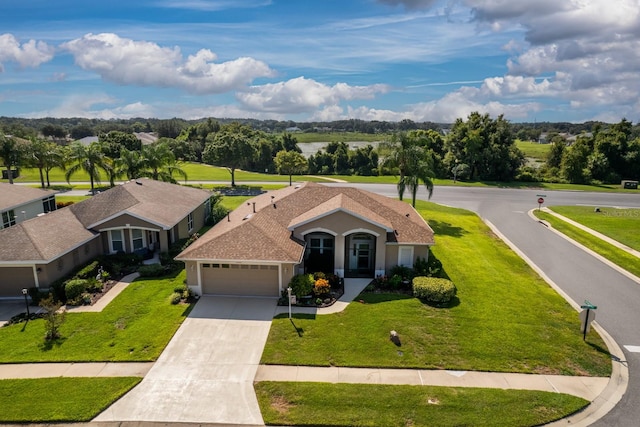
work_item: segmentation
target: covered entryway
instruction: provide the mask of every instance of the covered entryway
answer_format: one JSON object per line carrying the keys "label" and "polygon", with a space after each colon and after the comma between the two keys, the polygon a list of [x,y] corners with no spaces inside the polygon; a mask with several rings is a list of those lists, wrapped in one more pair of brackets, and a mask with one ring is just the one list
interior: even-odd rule
{"label": "covered entryway", "polygon": [[322,272],[333,275],[335,266],[335,240],[334,236],[328,233],[320,232],[315,232],[305,236],[306,245],[304,259],[305,273],[311,273]]}
{"label": "covered entryway", "polygon": [[374,277],[374,267],[376,256],[375,252],[376,244],[376,237],[368,233],[355,233],[350,235],[346,236],[345,255],[345,277]]}
{"label": "covered entryway", "polygon": [[207,263],[201,264],[202,286],[202,294],[225,295],[258,296],[279,297],[279,280],[278,265],[241,264]]}

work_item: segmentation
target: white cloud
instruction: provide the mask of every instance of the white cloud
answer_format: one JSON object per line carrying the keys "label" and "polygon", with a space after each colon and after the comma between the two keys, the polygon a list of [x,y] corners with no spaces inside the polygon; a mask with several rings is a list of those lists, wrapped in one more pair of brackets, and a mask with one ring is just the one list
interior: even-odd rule
{"label": "white cloud", "polygon": [[439,0],[378,0],[379,3],[395,6],[401,5],[410,10],[419,9],[426,9],[432,7]]}
{"label": "white cloud", "polygon": [[22,44],[11,34],[5,33],[0,36],[0,72],[3,72],[3,62],[17,62],[22,68],[31,67],[36,68],[43,63],[50,61],[54,55],[54,48],[41,41],[30,40]]}
{"label": "white cloud", "polygon": [[63,44],[62,47],[73,54],[77,65],[84,69],[98,73],[102,78],[118,84],[146,86],[173,87],[197,94],[221,93],[241,88],[252,82],[256,78],[273,76],[274,72],[263,62],[247,57],[243,57],[230,61],[219,63],[214,62],[218,57],[208,49],[202,49],[185,60],[178,47],[168,48],[150,42],[127,39],[111,33],[101,34],[90,34]]}
{"label": "white cloud", "polygon": [[236,97],[248,110],[284,113],[291,113],[310,112],[322,106],[336,105],[344,100],[365,99],[372,99],[377,93],[385,93],[389,91],[389,87],[385,85],[357,86],[350,86],[344,83],[338,83],[332,86],[325,85],[314,80],[300,77],[283,82],[254,86],[247,91],[237,93]]}
{"label": "white cloud", "polygon": [[84,94],[82,95],[73,95],[65,98],[61,104],[49,110],[33,112],[28,115],[29,118],[56,117],[75,117],[105,119],[145,117],[155,117],[155,110],[152,106],[138,102],[117,106],[118,100],[106,94]]}

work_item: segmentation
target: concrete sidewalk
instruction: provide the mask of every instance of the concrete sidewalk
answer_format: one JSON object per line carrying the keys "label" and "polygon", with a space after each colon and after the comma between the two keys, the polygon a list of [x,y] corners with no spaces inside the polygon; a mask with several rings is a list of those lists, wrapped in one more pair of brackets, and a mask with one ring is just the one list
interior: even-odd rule
{"label": "concrete sidewalk", "polygon": [[127,376],[140,377],[144,377],[155,363],[151,362],[123,362],[119,363],[105,362],[97,362],[95,363],[40,363],[18,364],[0,364],[0,379],[23,379],[44,378],[67,377],[122,377]]}
{"label": "concrete sidewalk", "polygon": [[254,381],[286,381],[342,383],[383,384],[430,386],[492,388],[522,390],[535,390],[568,394],[580,397],[592,401],[603,392],[610,381],[610,377],[593,377],[550,375],[543,375],[465,371],[401,369],[291,366],[271,365],[260,365]]}

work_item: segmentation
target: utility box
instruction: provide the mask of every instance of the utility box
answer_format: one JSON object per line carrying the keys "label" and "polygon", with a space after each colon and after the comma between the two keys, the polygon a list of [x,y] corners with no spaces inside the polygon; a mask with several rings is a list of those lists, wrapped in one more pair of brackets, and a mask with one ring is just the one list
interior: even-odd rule
{"label": "utility box", "polygon": [[628,180],[622,180],[621,184],[624,189],[638,189],[638,181]]}

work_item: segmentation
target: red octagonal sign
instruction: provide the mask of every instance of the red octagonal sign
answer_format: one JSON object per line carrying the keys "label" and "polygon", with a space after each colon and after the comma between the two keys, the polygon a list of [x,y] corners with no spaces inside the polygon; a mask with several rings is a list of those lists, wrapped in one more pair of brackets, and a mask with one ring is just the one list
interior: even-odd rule
{"label": "red octagonal sign", "polygon": [[539,199],[538,197],[538,202],[539,204],[543,204],[544,202],[544,198],[540,197]]}

